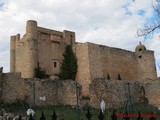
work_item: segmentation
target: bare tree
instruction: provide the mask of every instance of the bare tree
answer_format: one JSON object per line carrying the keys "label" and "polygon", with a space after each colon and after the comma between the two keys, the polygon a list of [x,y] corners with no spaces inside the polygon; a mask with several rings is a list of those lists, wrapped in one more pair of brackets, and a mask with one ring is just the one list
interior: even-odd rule
{"label": "bare tree", "polygon": [[144,27],[137,30],[137,34],[139,37],[144,36],[146,36],[150,34],[153,34],[155,30],[158,30],[156,29],[160,28],[160,0],[153,0],[153,7],[155,15],[154,16],[152,23],[148,23],[143,26]]}

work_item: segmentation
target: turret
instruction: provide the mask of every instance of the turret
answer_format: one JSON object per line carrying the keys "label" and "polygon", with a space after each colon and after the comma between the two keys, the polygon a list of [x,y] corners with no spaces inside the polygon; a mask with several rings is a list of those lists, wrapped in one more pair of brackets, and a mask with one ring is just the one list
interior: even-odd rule
{"label": "turret", "polygon": [[138,46],[137,46],[135,50],[135,54],[137,61],[137,79],[142,80],[146,79],[147,78],[152,79],[156,79],[157,77],[156,67],[155,62],[154,52],[150,50],[146,50],[146,47],[140,42]]}
{"label": "turret", "polygon": [[20,34],[17,34],[16,37],[16,49],[19,47],[20,43],[19,44],[20,38]]}
{"label": "turret", "polygon": [[26,34],[28,38],[37,39],[37,22],[33,20],[28,20],[27,23],[26,30]]}
{"label": "turret", "polygon": [[71,31],[64,30],[63,33],[63,38],[64,38],[66,43],[71,45],[75,43],[75,32],[71,32]]}
{"label": "turret", "polygon": [[15,72],[15,60],[16,54],[15,56],[16,42],[16,36],[11,36],[10,39],[10,72]]}
{"label": "turret", "polygon": [[37,52],[37,22],[33,20],[28,20],[27,23],[26,29],[27,45],[27,51],[26,60],[27,58],[26,62],[27,66],[26,65],[25,72],[23,72],[28,74],[24,74],[24,76],[22,72],[22,76],[25,78],[30,78],[34,77],[34,71],[37,66],[38,53]]}

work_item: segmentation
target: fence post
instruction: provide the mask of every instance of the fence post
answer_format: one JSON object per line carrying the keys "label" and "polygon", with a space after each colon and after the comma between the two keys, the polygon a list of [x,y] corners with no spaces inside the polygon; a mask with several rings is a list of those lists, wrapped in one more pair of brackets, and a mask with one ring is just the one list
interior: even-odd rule
{"label": "fence post", "polygon": [[111,120],[117,120],[117,117],[114,109],[111,116]]}
{"label": "fence post", "polygon": [[86,118],[89,120],[91,120],[92,114],[91,115],[89,108],[86,115]]}
{"label": "fence post", "polygon": [[51,120],[57,120],[57,116],[55,111],[54,110]]}
{"label": "fence post", "polygon": [[30,114],[29,120],[34,120],[32,116],[32,114]]}
{"label": "fence post", "polygon": [[43,110],[41,116],[40,120],[46,120],[44,115]]}
{"label": "fence post", "polygon": [[139,111],[138,114],[137,120],[143,120],[142,116],[141,118],[141,113]]}
{"label": "fence post", "polygon": [[126,114],[124,116],[124,120],[130,120],[130,116],[126,111]]}
{"label": "fence post", "polygon": [[18,120],[22,120],[21,116],[20,114]]}
{"label": "fence post", "polygon": [[153,113],[152,111],[150,115],[150,120],[156,120],[156,117]]}
{"label": "fence post", "polygon": [[102,110],[100,110],[100,112],[99,117],[98,115],[99,120],[103,120],[104,116],[102,112]]}

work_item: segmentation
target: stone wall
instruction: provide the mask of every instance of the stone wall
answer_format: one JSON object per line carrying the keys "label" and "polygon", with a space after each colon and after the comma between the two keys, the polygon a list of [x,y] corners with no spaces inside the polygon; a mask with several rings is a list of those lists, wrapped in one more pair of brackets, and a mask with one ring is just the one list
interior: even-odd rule
{"label": "stone wall", "polygon": [[[4,74],[3,75],[3,83],[1,100],[8,103],[12,103],[17,101],[18,100],[26,100],[31,106],[33,103],[33,91],[35,91],[35,104],[38,105],[57,105],[61,104],[66,105],[75,105],[77,104],[76,93],[76,82],[71,80],[60,81],[48,79],[41,79],[43,80],[37,79],[22,79],[20,73],[6,73]],[[45,97],[46,100],[44,101],[41,99]],[[79,85],[78,86],[81,88]]]}
{"label": "stone wall", "polygon": [[144,84],[146,95],[147,99],[148,97],[149,103],[150,104],[159,108],[160,108],[160,78],[154,81],[150,80],[147,80],[149,81]]}
{"label": "stone wall", "polygon": [[102,99],[105,101],[107,109],[108,108],[112,107],[115,108],[125,105],[126,101],[128,98],[128,83],[130,83],[130,91],[133,104],[134,103],[139,102],[141,94],[140,92],[141,86],[144,86],[145,92],[145,97],[148,99],[149,103],[150,104],[156,107],[160,107],[160,79],[158,79],[153,81],[153,80],[146,79],[140,82],[135,80],[134,81],[126,80],[121,81],[117,80],[116,80],[97,79],[96,79],[92,81],[90,85],[90,105],[94,107],[99,108],[100,106],[100,100]]}
{"label": "stone wall", "polygon": [[134,52],[129,51],[121,49],[109,47],[107,46],[98,45],[90,43],[89,44],[89,57],[91,73],[92,79],[97,78],[107,78],[107,75],[109,75],[111,80],[117,80],[118,78],[118,74],[120,75],[122,80],[133,80],[137,79],[136,69],[137,71],[136,61],[135,57]]}
{"label": "stone wall", "polygon": [[[28,102],[31,106],[33,103],[33,91],[35,91],[35,104],[38,105],[77,105],[76,90],[80,91],[79,92],[79,96],[83,95],[81,94],[82,89],[80,85],[77,86],[81,89],[76,89],[76,82],[71,80],[65,80],[63,81],[47,79],[27,79],[21,78],[21,74],[19,73],[3,73],[0,80],[1,86],[0,96],[0,100],[8,103],[12,103],[17,101],[18,100],[24,100]],[[93,79],[89,86],[89,95],[90,99],[89,103],[92,107],[99,108],[100,100],[103,98],[106,103],[106,107],[109,108],[111,107],[116,108],[121,106],[125,104],[128,97],[128,83],[130,83],[130,91],[132,98],[132,102],[134,103],[139,101],[140,91],[141,86],[143,85],[145,89],[145,95],[148,99],[149,100],[149,104],[153,105],[157,107],[160,107],[160,89],[159,91],[160,85],[160,79],[155,80],[155,81],[147,79],[143,81],[140,82],[135,80],[134,81],[122,80],[117,80],[97,79]],[[79,100],[81,106],[86,105],[84,104],[83,103],[83,98],[82,100],[80,96]],[[42,98],[45,98],[45,101],[42,100]]]}
{"label": "stone wall", "polygon": [[130,88],[130,92],[132,97],[132,102],[134,103],[138,102],[139,98],[139,89],[141,85],[137,82],[136,81],[132,81],[122,80],[124,81],[115,80],[97,79],[95,80],[93,80],[90,85],[90,105],[95,107],[98,108],[100,107],[100,100],[103,99],[105,101],[107,109],[108,108],[116,108],[125,105],[126,102],[128,98],[128,83],[131,83],[129,84]]}
{"label": "stone wall", "polygon": [[106,78],[109,76],[111,80],[118,80],[118,75],[123,80],[128,80],[132,81],[136,80],[138,81],[142,81],[147,78],[149,78],[155,80],[157,76],[155,64],[154,52],[149,50],[139,51],[133,52],[122,49],[116,48],[90,43],[77,43],[75,46],[77,58],[78,60],[78,71],[76,80],[82,85],[82,94],[85,95],[89,95],[89,91],[88,87],[91,82],[91,80],[99,78]]}

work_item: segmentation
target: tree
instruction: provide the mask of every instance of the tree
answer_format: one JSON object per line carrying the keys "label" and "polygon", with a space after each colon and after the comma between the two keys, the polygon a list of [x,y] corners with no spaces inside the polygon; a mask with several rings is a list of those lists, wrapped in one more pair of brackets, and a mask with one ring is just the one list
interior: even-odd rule
{"label": "tree", "polygon": [[65,49],[65,51],[63,55],[63,59],[61,64],[60,71],[57,75],[60,79],[64,80],[69,79],[75,80],[75,79],[77,72],[78,65],[77,64],[77,60],[73,52],[72,47],[71,45],[67,45]]}
{"label": "tree", "polygon": [[152,23],[148,23],[143,26],[144,27],[137,30],[137,34],[139,37],[144,36],[146,36],[152,33],[156,30],[160,28],[160,0],[155,0],[154,4],[153,5],[154,13],[155,13]]}
{"label": "tree", "polygon": [[45,69],[43,69],[39,66],[39,62],[37,68],[35,68],[35,78],[43,79],[44,78],[48,78],[51,77],[47,74],[46,73]]}

